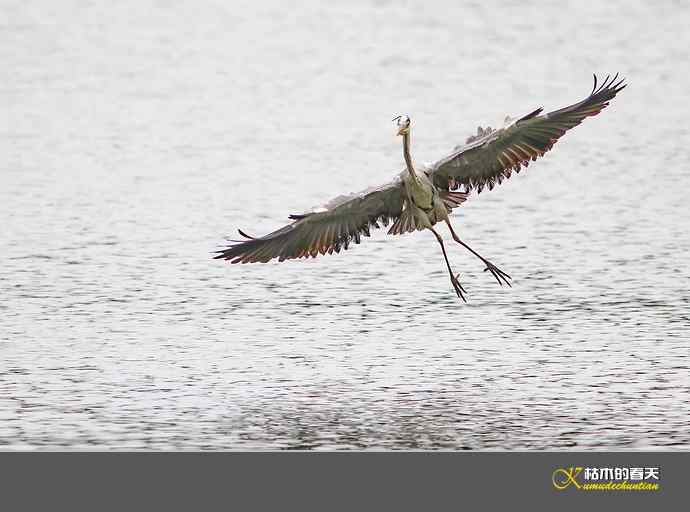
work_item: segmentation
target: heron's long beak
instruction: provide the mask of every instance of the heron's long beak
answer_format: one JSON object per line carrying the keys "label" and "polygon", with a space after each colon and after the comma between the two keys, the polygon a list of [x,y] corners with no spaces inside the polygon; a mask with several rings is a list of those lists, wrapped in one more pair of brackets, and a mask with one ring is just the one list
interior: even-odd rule
{"label": "heron's long beak", "polygon": [[[406,129],[409,128],[409,124],[408,126],[402,125],[404,126],[400,126],[398,131],[396,135],[400,136],[404,134]],[[399,115],[392,119],[392,121],[398,121],[401,119],[402,115]]]}

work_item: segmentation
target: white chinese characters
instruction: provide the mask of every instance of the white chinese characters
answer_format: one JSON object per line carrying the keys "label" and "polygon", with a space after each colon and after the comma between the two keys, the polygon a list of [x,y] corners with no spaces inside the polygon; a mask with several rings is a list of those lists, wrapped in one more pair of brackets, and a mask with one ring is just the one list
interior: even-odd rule
{"label": "white chinese characters", "polygon": [[599,481],[603,480],[608,481],[612,480],[623,481],[629,481],[660,480],[660,467],[586,467],[583,472],[585,481]]}

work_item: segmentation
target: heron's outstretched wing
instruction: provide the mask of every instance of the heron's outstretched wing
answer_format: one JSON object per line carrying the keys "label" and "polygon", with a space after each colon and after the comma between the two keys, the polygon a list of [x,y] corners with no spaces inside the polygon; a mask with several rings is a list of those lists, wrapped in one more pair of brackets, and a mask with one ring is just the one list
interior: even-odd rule
{"label": "heron's outstretched wing", "polygon": [[361,235],[369,236],[371,227],[379,228],[379,223],[387,225],[389,220],[399,217],[402,211],[404,196],[404,190],[401,180],[397,179],[385,186],[368,189],[360,193],[337,197],[322,207],[308,213],[290,216],[293,222],[265,236],[254,238],[240,232],[247,240],[235,243],[226,249],[219,251],[215,258],[230,260],[234,263],[267,262],[276,257],[281,261],[288,259],[307,257],[315,257],[319,254],[338,252],[342,249],[347,249],[350,242],[360,243]]}
{"label": "heron's outstretched wing", "polygon": [[466,145],[458,148],[452,154],[436,163],[432,168],[432,178],[435,185],[442,190],[453,190],[463,185],[467,192],[475,188],[480,193],[484,187],[492,188],[510,176],[512,171],[519,172],[522,166],[527,166],[530,159],[535,160],[549,150],[558,139],[570,129],[578,125],[587,117],[596,115],[626,86],[623,79],[618,80],[618,74],[611,79],[609,75],[601,85],[597,88],[597,77],[594,75],[594,86],[589,96],[579,103],[542,115],[542,107],[497,130],[479,130],[477,135],[468,139]]}

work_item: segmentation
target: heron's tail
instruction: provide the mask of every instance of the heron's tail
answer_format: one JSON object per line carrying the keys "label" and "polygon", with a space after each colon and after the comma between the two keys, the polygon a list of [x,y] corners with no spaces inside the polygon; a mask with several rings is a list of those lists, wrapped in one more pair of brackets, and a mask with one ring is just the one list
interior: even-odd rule
{"label": "heron's tail", "polygon": [[428,219],[423,218],[424,213],[414,205],[406,201],[399,217],[395,221],[388,231],[388,234],[397,235],[424,229],[429,223]]}

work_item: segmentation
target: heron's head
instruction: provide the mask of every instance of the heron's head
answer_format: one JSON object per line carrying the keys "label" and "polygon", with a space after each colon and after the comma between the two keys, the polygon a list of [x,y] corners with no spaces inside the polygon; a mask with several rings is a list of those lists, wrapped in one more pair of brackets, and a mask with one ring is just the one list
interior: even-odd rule
{"label": "heron's head", "polygon": [[397,121],[397,135],[400,136],[404,135],[409,134],[410,129],[411,125],[411,118],[407,115],[403,114],[393,119],[393,121]]}

